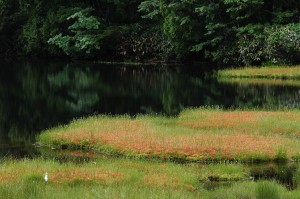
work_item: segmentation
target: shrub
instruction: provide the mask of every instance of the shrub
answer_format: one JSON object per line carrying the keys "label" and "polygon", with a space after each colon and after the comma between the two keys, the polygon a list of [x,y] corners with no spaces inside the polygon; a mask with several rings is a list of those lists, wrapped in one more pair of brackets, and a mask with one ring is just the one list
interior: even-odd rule
{"label": "shrub", "polygon": [[266,31],[268,35],[267,42],[266,52],[268,59],[272,60],[272,62],[277,63],[281,63],[290,64],[299,63],[300,61],[300,23],[295,24],[294,23],[283,26],[277,27],[277,26],[267,29]]}
{"label": "shrub", "polygon": [[255,65],[259,64],[264,61],[265,57],[264,51],[265,45],[266,36],[264,32],[264,25],[260,24],[254,25],[251,24],[244,27],[240,28],[238,33],[237,34],[237,38],[238,62],[248,66],[251,65]]}
{"label": "shrub", "polygon": [[165,37],[165,36],[159,28],[150,28],[147,30],[138,24],[136,24],[123,31],[122,38],[118,49],[118,53],[122,56],[127,58],[131,58],[135,60],[140,60],[152,58],[156,58],[160,60],[166,60],[170,57],[172,57],[172,47]]}

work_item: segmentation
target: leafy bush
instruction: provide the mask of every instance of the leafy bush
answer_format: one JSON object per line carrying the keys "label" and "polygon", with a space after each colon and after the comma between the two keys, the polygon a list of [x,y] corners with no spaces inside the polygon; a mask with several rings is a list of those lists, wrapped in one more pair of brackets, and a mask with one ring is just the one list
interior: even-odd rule
{"label": "leafy bush", "polygon": [[150,59],[156,58],[162,60],[166,60],[172,56],[172,47],[161,30],[156,28],[150,28],[146,30],[142,26],[138,25],[134,25],[123,32],[122,37],[121,35],[122,40],[120,43],[118,50],[121,56],[131,58],[135,60],[139,60]]}
{"label": "leafy bush", "polygon": [[239,29],[237,35],[237,45],[238,63],[241,63],[248,66],[251,65],[257,65],[261,63],[265,60],[265,52],[264,54],[266,36],[264,32],[264,25],[259,24],[253,25],[255,24],[250,24],[246,26]]}
{"label": "leafy bush", "polygon": [[268,57],[272,62],[277,63],[283,63],[288,64],[299,63],[300,61],[300,23],[296,24],[292,23],[284,26],[276,26],[268,29],[267,32],[268,33],[267,44],[266,53]]}

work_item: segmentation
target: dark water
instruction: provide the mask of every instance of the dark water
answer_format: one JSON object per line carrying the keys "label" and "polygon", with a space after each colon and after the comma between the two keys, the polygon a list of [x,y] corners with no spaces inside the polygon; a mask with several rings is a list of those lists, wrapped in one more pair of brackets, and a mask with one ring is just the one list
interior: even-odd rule
{"label": "dark water", "polygon": [[209,180],[209,179],[203,182],[202,183],[204,188],[208,190],[214,190],[221,187],[227,187],[232,186],[233,183],[237,182],[254,181],[258,181],[265,180],[278,182],[289,190],[294,190],[300,187],[300,164],[298,163],[262,163],[260,164],[244,164],[244,168],[250,170],[250,178],[241,179],[237,181],[227,181]]}
{"label": "dark water", "polygon": [[203,106],[221,106],[225,108],[253,108],[276,109],[284,107],[300,108],[299,92],[300,86],[289,86],[279,85],[275,86],[259,85],[247,85],[220,83],[216,78],[210,77],[209,73],[203,73],[210,67],[198,66],[163,66],[111,65],[84,63],[59,63],[39,62],[31,63],[23,62],[19,63],[1,64],[0,71],[0,157],[12,154],[19,157],[35,154],[35,150],[32,144],[35,140],[35,135],[43,130],[60,124],[64,124],[75,118],[96,114],[162,114],[168,116],[176,115],[185,108]]}
{"label": "dark water", "polygon": [[[35,141],[35,136],[43,130],[62,124],[65,124],[75,118],[83,117],[95,114],[129,114],[133,116],[137,114],[161,114],[167,116],[175,116],[185,108],[204,106],[220,106],[224,108],[255,108],[273,110],[284,108],[300,108],[300,83],[276,84],[261,84],[223,83],[212,76],[212,72],[209,72],[209,67],[199,66],[149,66],[111,65],[84,63],[23,62],[6,64],[2,63],[0,67],[0,159],[6,156],[23,157],[33,157],[48,154],[32,145]],[[296,189],[300,181],[300,164],[285,164],[283,165],[251,165],[251,174],[254,180],[265,179],[278,181],[290,189]],[[231,182],[208,182],[204,185],[208,189],[231,184]],[[86,157],[79,157],[79,161],[87,161]],[[92,158],[94,154],[88,154],[88,159]]]}

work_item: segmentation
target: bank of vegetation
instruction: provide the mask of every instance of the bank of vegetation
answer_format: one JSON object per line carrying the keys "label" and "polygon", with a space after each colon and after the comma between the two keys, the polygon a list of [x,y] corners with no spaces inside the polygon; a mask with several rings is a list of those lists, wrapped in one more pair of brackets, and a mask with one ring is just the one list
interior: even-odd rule
{"label": "bank of vegetation", "polygon": [[[0,162],[0,197],[7,199],[44,198],[54,199],[83,198],[205,198],[251,198],[255,199],[266,198],[297,198],[300,194],[298,189],[291,191],[274,181],[260,181],[256,182],[251,178],[249,170],[241,165],[237,164],[200,165],[194,164],[186,165],[162,162],[121,159],[100,159],[90,162],[77,164],[73,163],[59,163],[55,161],[38,159],[32,160],[11,160],[7,159]],[[225,183],[231,186],[222,186],[213,188],[214,180]],[[296,181],[299,177],[299,172],[293,177]],[[48,181],[44,180],[46,172],[48,175]]]}
{"label": "bank of vegetation", "polygon": [[156,158],[168,160],[185,161],[215,161],[230,160],[246,162],[261,161],[287,161],[298,160],[300,156],[299,138],[300,126],[300,115],[298,111],[226,111],[215,109],[196,109],[194,110],[186,110],[177,118],[152,117],[148,116],[139,116],[134,119],[125,116],[121,117],[114,117],[100,116],[77,120],[67,125],[48,130],[42,133],[38,138],[40,144],[53,147],[74,148],[81,148],[99,151],[111,154],[116,154],[124,156],[143,158]]}
{"label": "bank of vegetation", "polygon": [[[276,66],[278,67],[248,67],[236,69],[227,69],[218,71],[218,76],[220,77],[233,78],[257,78],[276,79],[290,79],[295,80],[300,79],[300,66],[295,66],[291,67],[287,66],[280,66],[282,67]],[[284,83],[284,81],[281,82]]]}
{"label": "bank of vegetation", "polygon": [[0,0],[0,56],[7,58],[24,57],[63,58],[120,61],[142,61],[149,60],[156,61],[160,60],[205,61],[219,63],[223,65],[257,65],[271,62],[275,64],[283,63],[288,64],[295,64],[300,62],[299,50],[300,40],[300,26],[299,21],[300,5],[297,0],[280,1],[276,0],[257,0],[253,1],[245,0],[190,1],[168,0],[124,0],[120,1],[106,0],[97,0],[93,1],[81,0],[70,1],[22,0],[17,1]]}

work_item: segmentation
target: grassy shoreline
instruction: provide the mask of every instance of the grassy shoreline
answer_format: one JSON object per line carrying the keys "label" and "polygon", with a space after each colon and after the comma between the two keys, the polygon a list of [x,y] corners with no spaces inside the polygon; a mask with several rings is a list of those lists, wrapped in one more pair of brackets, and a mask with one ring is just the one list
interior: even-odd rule
{"label": "grassy shoreline", "polygon": [[285,86],[294,87],[300,87],[300,80],[292,79],[276,79],[258,78],[247,78],[237,77],[233,78],[227,77],[219,77],[218,80],[218,82],[226,84],[235,84],[248,86],[249,85],[261,85],[272,86],[276,86],[287,87]]}
{"label": "grassy shoreline", "polygon": [[260,78],[281,79],[300,79],[300,66],[279,66],[273,67],[248,67],[237,69],[226,69],[218,71],[217,74],[220,77],[241,78]]}
{"label": "grassy shoreline", "polygon": [[182,112],[178,118],[167,118],[161,117],[139,116],[135,120],[125,116],[115,117],[101,116],[82,119],[74,121],[68,125],[55,128],[46,131],[39,135],[38,140],[42,145],[56,146],[66,148],[86,148],[93,149],[113,154],[120,154],[126,156],[138,158],[156,158],[168,160],[195,161],[212,161],[231,160],[244,162],[263,161],[282,161],[299,160],[300,154],[300,111],[279,111],[275,112],[259,111],[227,111],[215,109],[195,109]]}
{"label": "grassy shoreline", "polygon": [[[114,159],[108,158],[80,164],[68,163],[62,164],[52,160],[34,159],[36,160],[7,160],[0,163],[0,198],[10,199],[41,198],[101,198],[186,198],[274,198],[296,198],[300,194],[299,189],[293,191],[289,191],[277,182],[273,181],[261,181],[255,182],[249,179],[249,170],[240,164],[226,164],[206,165],[206,166],[195,164],[184,165],[167,162],[157,162],[140,160]],[[211,179],[222,179],[226,181],[232,181],[230,186],[218,187],[212,190],[207,189],[205,183]],[[45,171],[49,176],[49,180],[45,183],[44,178]],[[240,182],[233,182],[240,179]]]}

